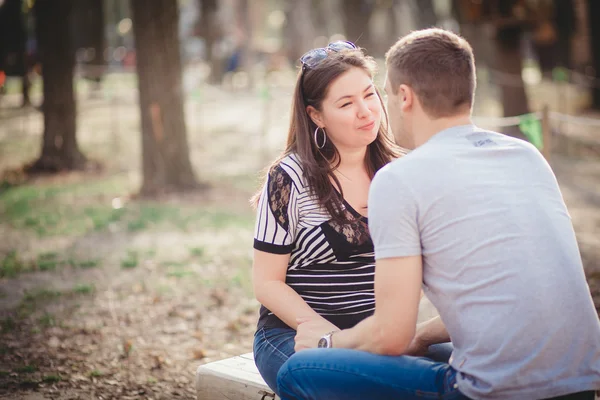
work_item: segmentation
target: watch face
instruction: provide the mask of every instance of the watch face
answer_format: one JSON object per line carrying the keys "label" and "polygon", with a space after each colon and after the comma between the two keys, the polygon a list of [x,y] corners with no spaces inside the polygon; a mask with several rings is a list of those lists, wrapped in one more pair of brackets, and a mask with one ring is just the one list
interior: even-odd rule
{"label": "watch face", "polygon": [[318,348],[327,348],[327,340],[325,338],[321,338],[318,343]]}

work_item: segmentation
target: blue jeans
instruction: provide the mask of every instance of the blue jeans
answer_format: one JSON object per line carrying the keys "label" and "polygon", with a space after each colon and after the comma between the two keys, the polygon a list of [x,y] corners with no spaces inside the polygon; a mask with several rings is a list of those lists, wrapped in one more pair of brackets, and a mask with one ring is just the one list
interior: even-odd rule
{"label": "blue jeans", "polygon": [[[253,347],[255,364],[266,383],[274,392],[280,395],[277,386],[277,375],[283,364],[295,353],[294,350],[296,330],[289,328],[260,328],[255,334]],[[441,362],[447,363],[454,347],[449,343],[441,344],[429,346],[429,352],[424,356],[431,360]]]}
{"label": "blue jeans", "polygon": [[254,338],[253,350],[255,363],[259,372],[269,387],[278,394],[277,387],[277,375],[281,367],[294,352],[294,347],[295,343],[294,338],[296,334],[296,330],[289,328],[261,328],[256,331]]}
{"label": "blue jeans", "polygon": [[431,358],[406,356],[382,356],[362,351],[342,349],[309,349],[294,355],[280,369],[277,380],[279,393],[282,400],[313,400],[320,399],[335,400],[339,399],[348,400],[395,400],[429,399],[462,400],[469,399],[458,390],[456,383],[456,371],[445,361],[435,361]]}

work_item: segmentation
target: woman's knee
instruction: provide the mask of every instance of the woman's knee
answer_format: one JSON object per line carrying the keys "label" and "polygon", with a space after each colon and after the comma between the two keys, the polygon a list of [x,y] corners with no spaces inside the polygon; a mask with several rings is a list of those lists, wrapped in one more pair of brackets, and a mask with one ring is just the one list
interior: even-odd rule
{"label": "woman's knee", "polygon": [[264,330],[260,329],[255,336],[254,347],[254,357],[256,366],[264,380],[271,389],[276,390],[276,382],[277,374],[281,367],[289,358],[294,352],[294,343],[295,331],[291,330],[268,329]]}
{"label": "woman's knee", "polygon": [[442,343],[429,346],[428,353],[424,356],[434,361],[439,362],[449,363],[449,360],[454,349],[451,342],[445,342],[447,343]]}

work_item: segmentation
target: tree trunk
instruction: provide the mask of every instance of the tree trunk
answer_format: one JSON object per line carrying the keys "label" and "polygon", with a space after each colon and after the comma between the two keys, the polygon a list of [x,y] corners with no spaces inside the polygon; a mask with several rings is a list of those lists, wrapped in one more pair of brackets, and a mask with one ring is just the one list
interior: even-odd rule
{"label": "tree trunk", "polygon": [[373,51],[369,27],[369,23],[373,10],[373,5],[368,0],[345,0],[340,5],[342,9],[343,22],[347,40],[352,41],[360,47],[365,48],[367,52]]}
{"label": "tree trunk", "polygon": [[313,36],[314,28],[311,16],[311,0],[287,0],[285,4],[286,14],[286,19],[287,23],[284,29],[285,35],[285,47],[288,58],[295,66],[298,62],[298,60],[302,55],[313,47]]}
{"label": "tree trunk", "polygon": [[595,72],[595,77],[594,86],[592,90],[592,107],[595,109],[600,110],[600,23],[599,25],[597,19],[600,14],[600,3],[596,0],[588,0],[588,12],[590,36],[590,45],[592,57],[593,69]]}
{"label": "tree trunk", "polygon": [[150,196],[168,192],[174,192],[197,188],[198,186],[190,161],[184,116],[182,93],[182,70],[178,31],[179,14],[177,2],[172,0],[131,0],[131,7],[134,33],[136,41],[136,54],[141,115],[143,180],[141,194]]}
{"label": "tree trunk", "polygon": [[220,83],[224,75],[224,62],[223,57],[217,57],[214,52],[215,46],[222,38],[223,34],[223,30],[220,24],[221,20],[218,11],[218,0],[199,0],[200,17],[198,21],[197,30],[199,36],[203,38],[205,43],[206,61],[210,66],[210,72],[209,81],[212,83]]}
{"label": "tree trunk", "polygon": [[528,113],[529,109],[524,83],[522,79],[522,73],[523,63],[520,48],[507,47],[497,44],[496,49],[496,61],[495,65],[502,74],[497,75],[498,84],[501,86],[501,93],[504,116],[515,116]]}
{"label": "tree trunk", "polygon": [[42,172],[57,172],[63,170],[82,169],[86,163],[86,158],[79,150],[76,138],[76,106],[73,81],[74,65],[74,52],[69,29],[73,6],[73,0],[62,0],[58,2],[51,0],[37,0],[35,4],[36,30],[42,66],[44,131],[42,149],[40,157],[31,167],[31,171]]}
{"label": "tree trunk", "polygon": [[106,45],[104,30],[105,22],[103,0],[77,0],[74,4],[73,33],[75,50],[81,51],[79,61],[83,67],[83,77],[99,83],[105,71],[106,62],[104,58],[104,52]]}
{"label": "tree trunk", "polygon": [[253,6],[251,10],[249,0],[238,0],[236,12],[236,24],[240,29],[242,38],[240,39],[239,48],[239,55],[240,59],[238,67],[247,73],[248,81],[247,89],[254,88],[254,78],[252,70],[255,62],[255,57],[254,50],[252,45],[255,27],[255,17],[252,13],[256,13],[261,10],[262,5],[259,0],[252,0]]}
{"label": "tree trunk", "polygon": [[434,27],[437,22],[437,18],[433,4],[433,0],[415,0],[415,4],[417,8],[417,23],[418,29],[422,29]]}
{"label": "tree trunk", "polygon": [[328,38],[329,39],[335,34],[340,34],[344,31],[342,20],[340,13],[341,8],[343,5],[342,0],[329,0],[325,1],[319,0],[312,0],[312,17],[313,25],[315,25],[315,32]]}
{"label": "tree trunk", "polygon": [[7,76],[17,76],[21,77],[22,89],[22,106],[30,105],[30,83],[28,73],[31,66],[27,64],[26,49],[27,33],[25,25],[25,17],[21,0],[5,0],[5,3],[0,6],[0,70],[3,70]]}
{"label": "tree trunk", "polygon": [[483,6],[481,2],[477,3],[470,0],[453,0],[453,14],[459,23],[460,27],[460,33],[469,43],[472,47],[477,65],[483,65],[488,66],[493,65],[493,46],[489,46],[492,39],[487,31],[483,13]]}
{"label": "tree trunk", "polygon": [[388,50],[399,38],[399,33],[398,22],[393,7],[393,3],[391,2],[378,2],[373,8],[370,23],[370,31],[372,47],[368,53],[372,56],[378,58],[383,58]]}
{"label": "tree trunk", "polygon": [[557,55],[556,57],[558,65],[567,68],[572,68],[571,59],[572,46],[571,45],[573,37],[576,31],[576,22],[575,6],[572,0],[554,0],[554,22],[556,26],[557,34]]}
{"label": "tree trunk", "polygon": [[[523,59],[521,49],[521,44],[523,32],[531,27],[531,11],[517,0],[498,0],[491,3],[492,7],[491,13],[492,21],[496,28],[496,36],[494,42],[494,50],[495,67],[499,70],[494,79],[500,87],[503,110],[503,115],[509,117],[521,115],[529,112],[528,100],[522,75]],[[504,129],[504,133],[520,138],[524,138],[518,127],[509,127]]]}

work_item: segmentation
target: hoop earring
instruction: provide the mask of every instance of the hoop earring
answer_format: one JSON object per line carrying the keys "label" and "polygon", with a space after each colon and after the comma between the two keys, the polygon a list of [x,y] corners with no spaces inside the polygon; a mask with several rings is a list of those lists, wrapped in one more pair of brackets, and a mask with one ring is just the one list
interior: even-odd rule
{"label": "hoop earring", "polygon": [[[327,141],[327,138],[325,129],[317,126],[317,127],[314,132],[314,138],[315,144],[318,149],[323,149]],[[323,133],[323,141],[322,145],[319,145],[318,136],[319,129],[321,129]]]}

